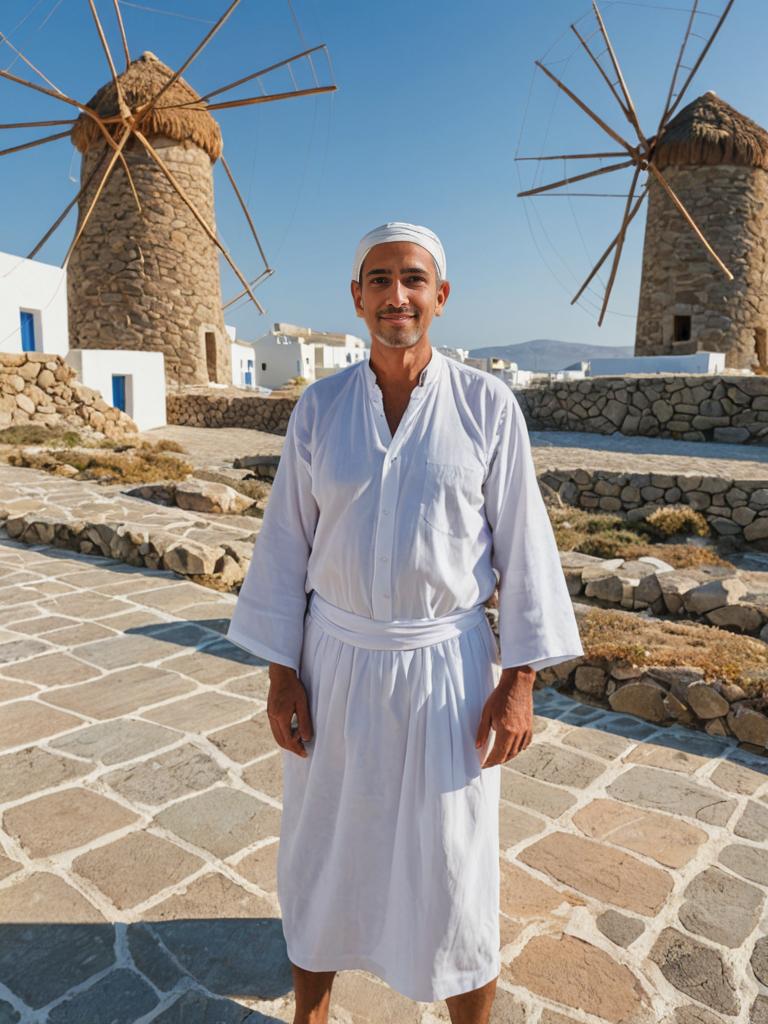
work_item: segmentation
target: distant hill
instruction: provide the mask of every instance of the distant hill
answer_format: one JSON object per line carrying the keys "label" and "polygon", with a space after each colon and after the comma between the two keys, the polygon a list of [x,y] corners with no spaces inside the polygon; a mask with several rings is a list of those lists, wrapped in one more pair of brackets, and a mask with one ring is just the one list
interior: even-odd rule
{"label": "distant hill", "polygon": [[576,363],[594,358],[621,358],[634,355],[633,346],[608,346],[573,343],[547,339],[536,339],[525,342],[503,346],[489,346],[477,348],[470,351],[470,357],[491,357],[502,358],[517,363],[519,369],[544,372],[551,372],[564,369]]}

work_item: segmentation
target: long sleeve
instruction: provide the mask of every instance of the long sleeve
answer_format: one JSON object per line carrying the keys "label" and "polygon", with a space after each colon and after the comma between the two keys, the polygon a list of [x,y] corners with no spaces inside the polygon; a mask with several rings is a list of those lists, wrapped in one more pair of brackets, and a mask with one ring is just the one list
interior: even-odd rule
{"label": "long sleeve", "polygon": [[579,656],[583,653],[576,620],[561,565],[553,532],[538,484],[526,425],[518,403],[510,391],[497,426],[494,448],[484,486],[486,516],[493,535],[492,565],[499,575],[499,631],[502,668],[527,665],[536,670]]}
{"label": "long sleeve", "polygon": [[306,589],[307,567],[318,517],[318,508],[311,490],[310,413],[311,401],[306,391],[295,406],[289,419],[283,450],[250,565],[244,579],[227,635],[233,643],[268,661],[290,666],[299,672],[307,598]]}

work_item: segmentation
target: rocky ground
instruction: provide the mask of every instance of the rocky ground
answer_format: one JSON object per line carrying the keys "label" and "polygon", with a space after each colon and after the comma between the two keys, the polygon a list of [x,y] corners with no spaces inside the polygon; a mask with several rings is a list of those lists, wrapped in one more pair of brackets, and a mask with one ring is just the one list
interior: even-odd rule
{"label": "rocky ground", "polygon": [[[0,1020],[33,1024],[263,1022],[292,1020],[289,971],[280,927],[275,878],[281,800],[281,759],[265,719],[266,669],[221,638],[234,601],[168,574],[62,551],[0,542],[0,922]],[[501,772],[502,969],[493,1024],[651,1024],[713,1024],[736,1020],[762,1024],[768,1012],[768,860],[768,766],[730,741],[654,725],[578,704],[546,689],[537,695],[536,742]],[[409,1003],[365,972],[343,972],[334,991],[335,1024],[430,1024],[447,1020],[444,1004]]]}

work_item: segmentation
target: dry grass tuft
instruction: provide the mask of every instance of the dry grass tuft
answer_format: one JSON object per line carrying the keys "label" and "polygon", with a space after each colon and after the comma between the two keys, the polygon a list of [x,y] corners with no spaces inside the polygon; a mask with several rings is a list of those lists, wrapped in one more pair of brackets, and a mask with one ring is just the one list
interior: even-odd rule
{"label": "dry grass tuft", "polygon": [[740,684],[750,696],[768,698],[768,645],[754,638],[734,634],[714,627],[694,623],[647,619],[627,612],[602,609],[591,609],[580,618],[580,633],[586,657],[613,663],[619,662],[640,667],[647,665],[679,666],[686,665],[701,667],[708,681],[721,680]]}
{"label": "dry grass tuft", "polygon": [[72,479],[93,480],[105,483],[133,484],[183,480],[193,472],[193,466],[169,453],[142,447],[125,450],[109,450],[87,449],[39,451],[20,450],[10,454],[8,460],[12,465],[61,474],[61,467],[69,466],[73,468]]}
{"label": "dry grass tuft", "polygon": [[40,424],[22,424],[0,429],[0,444],[21,445],[44,445],[74,447],[83,444],[82,435],[75,430],[51,427]]}
{"label": "dry grass tuft", "polygon": [[[644,556],[658,557],[677,568],[696,567],[704,565],[729,565],[713,549],[695,545],[654,543],[654,538],[665,536],[664,529],[671,529],[670,535],[683,532],[682,523],[698,530],[698,521],[686,515],[661,517],[660,524],[645,522],[630,523],[618,515],[591,512],[573,507],[552,506],[548,510],[559,551],[576,551],[596,557],[634,559]],[[683,511],[696,518],[699,514],[683,506]],[[678,507],[662,508],[656,512],[674,512]]]}
{"label": "dry grass tuft", "polygon": [[708,536],[710,532],[708,524],[704,516],[699,512],[686,505],[671,505],[657,508],[651,514],[646,517],[645,521],[656,534],[666,537],[682,534],[695,535],[702,537]]}

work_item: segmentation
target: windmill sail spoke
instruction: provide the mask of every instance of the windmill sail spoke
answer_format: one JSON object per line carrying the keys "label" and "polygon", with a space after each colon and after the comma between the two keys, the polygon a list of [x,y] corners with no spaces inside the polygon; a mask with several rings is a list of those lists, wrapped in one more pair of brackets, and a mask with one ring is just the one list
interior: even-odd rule
{"label": "windmill sail spoke", "polygon": [[0,42],[4,42],[16,55],[19,59],[37,75],[53,90],[57,93],[61,93],[57,86],[49,79],[16,47],[12,44],[9,38],[0,31]]}
{"label": "windmill sail spoke", "polygon": [[637,132],[642,143],[647,149],[647,141],[643,134],[635,107],[630,94],[616,54],[596,0],[592,0],[592,7],[612,65],[614,69],[625,103],[624,109],[625,115]]}
{"label": "windmill sail spoke", "polygon": [[[578,291],[571,300],[571,305],[575,304],[597,274],[618,243],[619,239],[619,234],[617,234],[602,255]],[[648,186],[646,185],[622,225],[624,233],[639,210],[648,193]]]}
{"label": "windmill sail spoke", "polygon": [[689,73],[676,97],[667,111],[661,127],[662,129],[668,123],[681,101],[690,84],[723,25],[733,6],[734,0],[728,0],[727,4],[705,44],[698,58],[690,69]]}
{"label": "windmill sail spoke", "polygon": [[591,60],[605,81],[614,97],[625,115],[626,116],[628,112],[624,102],[607,74],[597,58],[592,52],[587,42],[579,32],[573,23],[570,28],[577,38]]}
{"label": "windmill sail spoke", "polygon": [[635,170],[624,210],[621,227],[618,235],[611,269],[606,286],[601,309],[598,320],[598,326],[602,326],[617,273],[623,248],[629,221],[629,215],[635,196],[635,191],[641,170],[639,167]]}
{"label": "windmill sail spoke", "polygon": [[282,93],[270,94],[212,104],[207,107],[208,111],[231,109],[258,104],[331,92],[336,91],[337,85],[331,85]]}
{"label": "windmill sail spoke", "polygon": [[674,68],[668,92],[664,105],[657,132],[657,137],[660,132],[663,125],[665,125],[669,111],[675,95],[675,89],[688,41],[692,33],[693,26],[698,10],[699,0],[693,0],[693,3],[686,28],[676,62]]}
{"label": "windmill sail spoke", "polygon": [[626,153],[615,151],[613,152],[605,152],[581,154],[567,154],[536,156],[519,156],[514,158],[516,162],[533,161],[565,160],[586,159],[594,159],[624,157]]}
{"label": "windmill sail spoke", "polygon": [[33,148],[58,140],[69,137],[71,134],[69,130],[51,135],[46,137],[22,144],[0,150],[0,156],[8,155]]}
{"label": "windmill sail spoke", "polygon": [[44,127],[66,125],[73,125],[77,122],[74,118],[67,120],[57,120],[37,121],[0,124],[0,130],[9,129],[18,129]]}
{"label": "windmill sail spoke", "polygon": [[6,70],[0,69],[0,77],[16,83],[73,106],[93,117],[98,117],[90,108],[76,100],[71,98],[58,90],[54,91],[19,77]]}
{"label": "windmill sail spoke", "polygon": [[131,60],[126,31],[123,20],[119,0],[113,0],[113,3],[117,20],[124,52],[126,70],[130,66]]}
{"label": "windmill sail spoke", "polygon": [[200,102],[205,102],[214,97],[260,77],[272,71],[291,64],[291,63],[307,57],[316,52],[322,50],[327,52],[325,43],[319,45],[287,58],[237,80],[237,81],[214,90],[206,94],[200,98]]}
{"label": "windmill sail spoke", "polygon": [[220,158],[220,162],[234,191],[243,212],[245,216],[262,259],[266,268],[269,269],[269,263],[265,254],[249,210],[236,183],[231,170],[223,155]]}
{"label": "windmill sail spoke", "polygon": [[[268,268],[250,282],[250,288],[253,289],[269,277],[274,274],[274,269]],[[248,295],[247,290],[243,290],[234,297],[223,304],[222,308],[226,309]]]}
{"label": "windmill sail spoke", "polygon": [[637,152],[635,148],[609,126],[578,97],[540,61],[534,62],[571,100],[612,138],[632,156],[635,157]]}
{"label": "windmill sail spoke", "polygon": [[733,274],[719,257],[706,238],[683,203],[671,187],[664,176],[654,164],[650,164],[649,169],[686,221],[711,257],[728,279],[733,280]]}
{"label": "windmill sail spoke", "polygon": [[127,108],[123,96],[118,74],[104,30],[96,8],[94,0],[88,0],[90,9],[102,47],[104,51],[116,91],[118,103],[121,113],[127,113]]}
{"label": "windmill sail spoke", "polygon": [[80,221],[75,235],[66,253],[62,266],[67,266],[72,253],[79,241],[117,162],[121,152],[131,135],[130,131],[126,129],[111,156],[104,173],[85,214]]}
{"label": "windmill sail spoke", "polygon": [[161,97],[184,73],[191,64],[209,43],[239,5],[242,0],[232,0],[230,5],[183,64],[167,81],[149,104],[149,109],[153,109]]}
{"label": "windmill sail spoke", "polygon": [[244,287],[248,295],[262,314],[266,312],[254,295],[248,282],[221,241],[199,212],[182,187],[147,139],[139,130],[135,128],[134,133],[152,158],[213,243],[217,246]]}
{"label": "windmill sail spoke", "polygon": [[619,163],[596,169],[577,175],[568,177],[555,182],[518,193],[518,197],[527,197],[532,196],[558,188],[568,184],[630,167],[635,165],[635,160],[629,160]]}

